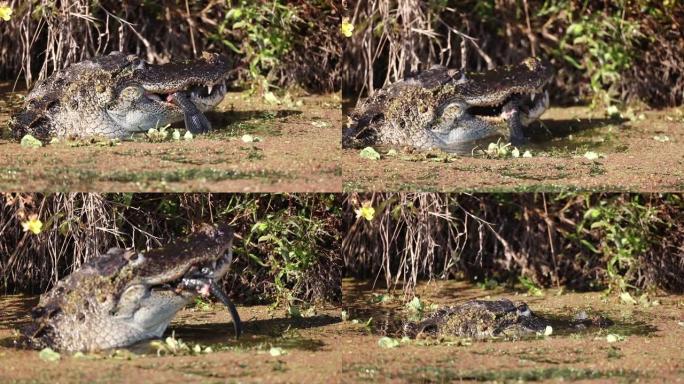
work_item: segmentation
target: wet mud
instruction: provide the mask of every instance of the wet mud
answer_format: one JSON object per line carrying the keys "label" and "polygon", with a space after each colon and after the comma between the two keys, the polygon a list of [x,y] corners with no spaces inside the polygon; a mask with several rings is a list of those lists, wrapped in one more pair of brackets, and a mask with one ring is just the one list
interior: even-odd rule
{"label": "wet mud", "polygon": [[[136,134],[132,139],[114,143],[108,140],[94,140],[64,141],[39,148],[24,148],[11,139],[7,123],[13,111],[20,107],[22,92],[11,92],[10,84],[2,84],[0,90],[0,189],[24,191],[73,191],[144,192],[149,191],[192,192],[203,191],[242,192],[337,191],[341,189],[340,146],[339,128],[341,124],[340,101],[337,95],[302,95],[279,100],[280,104],[267,103],[259,96],[241,92],[229,92],[221,104],[207,115],[215,130],[205,135],[197,135],[191,140],[173,140],[171,134],[176,127],[182,134],[186,131],[182,123],[171,125],[167,140],[159,142],[150,139],[144,134]],[[242,139],[246,134],[256,140],[246,142]]]}
{"label": "wet mud", "polygon": [[[542,119],[543,124],[532,129],[530,143],[519,148],[519,158],[511,157],[512,147],[507,147],[508,154],[483,154],[495,139],[454,148],[455,153],[440,151],[417,151],[406,148],[377,147],[381,160],[372,160],[360,157],[360,149],[343,149],[341,157],[345,191],[376,190],[409,191],[476,191],[483,192],[514,191],[623,190],[648,192],[681,189],[684,185],[684,109],[670,109],[647,111],[617,118],[608,118],[586,107],[554,107],[545,113]],[[522,157],[528,150],[532,157]]]}
{"label": "wet mud", "polygon": [[[544,290],[541,297],[505,288],[484,289],[476,285],[452,281],[421,284],[417,292],[425,311],[440,305],[454,305],[468,300],[505,298],[528,303],[532,311],[550,320],[553,327],[551,335],[512,340],[500,339],[481,341],[452,338],[401,340],[399,330],[401,323],[415,315],[406,305],[402,293],[372,288],[371,282],[346,279],[343,283],[343,306],[321,306],[304,318],[290,318],[284,309],[274,309],[268,306],[238,306],[245,328],[244,337],[234,340],[228,312],[219,305],[202,306],[183,310],[172,324],[166,335],[188,345],[188,350],[172,353],[165,340],[141,343],[128,349],[81,355],[62,354],[55,362],[43,360],[38,351],[16,348],[17,330],[28,321],[28,311],[37,299],[33,296],[4,296],[0,301],[0,381],[33,382],[75,381],[80,382],[112,382],[135,376],[150,382],[168,383],[183,382],[341,382],[516,382],[539,381],[628,382],[681,382],[684,372],[684,359],[680,346],[684,331],[684,295],[650,295],[648,301],[637,305],[622,303],[617,295],[600,292],[572,292],[555,289]],[[567,326],[578,311],[605,316],[615,322],[608,327],[579,329]],[[383,339],[395,340],[394,344],[383,344]],[[199,353],[188,352],[198,347]]]}

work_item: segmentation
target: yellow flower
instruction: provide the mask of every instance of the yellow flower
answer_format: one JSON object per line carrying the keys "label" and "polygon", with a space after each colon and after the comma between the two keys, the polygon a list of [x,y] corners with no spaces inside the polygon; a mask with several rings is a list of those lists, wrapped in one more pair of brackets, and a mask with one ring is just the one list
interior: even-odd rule
{"label": "yellow flower", "polygon": [[342,21],[341,30],[342,34],[346,37],[351,37],[353,33],[354,27],[354,26],[350,21],[349,17],[344,17]]}
{"label": "yellow flower", "polygon": [[355,210],[356,216],[357,218],[362,217],[368,221],[372,221],[373,218],[375,213],[375,209],[371,206],[371,202],[368,201],[363,203],[361,207]]}
{"label": "yellow flower", "polygon": [[40,233],[42,229],[43,223],[38,219],[37,215],[33,214],[34,215],[29,216],[29,220],[25,222],[22,223],[23,230],[24,232],[29,231],[36,235]]}
{"label": "yellow flower", "polygon": [[1,5],[0,8],[0,19],[4,20],[5,21],[9,21],[12,13],[12,8],[9,7],[5,5]]}

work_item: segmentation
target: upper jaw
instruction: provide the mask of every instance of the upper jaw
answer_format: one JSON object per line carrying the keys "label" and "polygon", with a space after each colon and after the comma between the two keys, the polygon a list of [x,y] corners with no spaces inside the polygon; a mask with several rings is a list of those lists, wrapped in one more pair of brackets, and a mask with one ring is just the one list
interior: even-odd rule
{"label": "upper jaw", "polygon": [[463,99],[468,106],[473,107],[501,107],[509,100],[514,97],[523,97],[527,96],[534,97],[534,95],[545,93],[546,80],[542,84],[536,87],[518,86],[505,88],[507,90],[487,93],[464,96]]}
{"label": "upper jaw", "polygon": [[171,95],[177,92],[188,92],[191,101],[200,107],[211,108],[221,101],[227,90],[226,81],[230,73],[230,66],[227,58],[216,54],[204,52],[201,58],[186,62],[174,62],[158,65],[150,65],[135,70],[131,80],[144,88],[145,94],[149,99],[159,102],[171,102]]}
{"label": "upper jaw", "polygon": [[171,93],[179,90],[188,89],[193,86],[200,85],[207,86],[212,84],[217,85],[226,80],[230,72],[230,66],[225,58],[216,54],[204,53],[202,58],[188,62],[174,62],[158,65],[151,65],[141,70],[136,71],[132,77],[133,80],[139,83],[147,90],[154,93]]}
{"label": "upper jaw", "polygon": [[232,245],[234,233],[228,225],[222,224],[217,227],[210,224],[202,224],[196,231],[184,238],[168,244],[164,247],[150,250],[141,255],[142,259],[137,261],[135,267],[137,277],[131,280],[131,284],[139,283],[151,286],[169,284],[178,281],[195,270],[206,268],[210,270],[221,270],[224,274],[227,270],[223,270],[222,265],[232,262]]}
{"label": "upper jaw", "polygon": [[514,108],[520,111],[523,118],[523,125],[528,125],[528,123],[537,120],[545,111],[549,105],[549,99],[548,92],[542,87],[528,91],[517,92],[513,90],[503,93],[497,97],[490,99],[485,102],[474,103],[466,101],[466,108],[467,113],[475,117],[484,118],[488,120],[497,119],[507,120],[509,112]]}
{"label": "upper jaw", "polygon": [[184,92],[188,93],[191,101],[201,110],[205,111],[212,108],[221,102],[227,91],[227,86],[224,78],[214,82],[199,84],[190,84],[182,88],[166,88],[162,89],[154,87],[142,86],[145,90],[145,97],[156,102],[170,104],[175,108],[179,108],[176,104],[172,102],[173,95],[178,92]]}

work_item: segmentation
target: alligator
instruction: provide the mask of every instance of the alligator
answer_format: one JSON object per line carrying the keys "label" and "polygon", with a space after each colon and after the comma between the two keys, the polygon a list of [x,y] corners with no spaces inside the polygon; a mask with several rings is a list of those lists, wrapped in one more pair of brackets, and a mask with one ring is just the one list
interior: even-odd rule
{"label": "alligator", "polygon": [[343,133],[343,148],[372,146],[377,144],[409,146],[419,149],[439,149],[448,150],[455,146],[502,134],[508,129],[511,143],[518,146],[525,143],[524,129],[543,114],[549,105],[548,93],[544,88],[553,76],[552,66],[538,58],[528,58],[517,65],[500,67],[484,72],[467,72],[436,66],[407,79],[388,85],[360,103],[348,116],[349,122]]}
{"label": "alligator", "polygon": [[227,306],[232,317],[236,338],[242,333],[241,321],[236,308],[219,286],[218,281],[228,272],[232,258],[233,230],[227,225],[214,226],[205,223],[193,233],[163,247],[142,252],[132,249],[114,248],[85,263],[78,269],[60,281],[49,291],[41,296],[38,305],[31,310],[32,322],[22,330],[25,344],[35,348],[49,347],[55,350],[72,352],[81,351],[95,351],[128,346],[147,339],[161,337],[176,313],[199,296],[214,296]]}
{"label": "alligator", "polygon": [[202,112],[209,110],[221,102],[227,90],[225,81],[230,68],[225,57],[205,51],[199,59],[155,65],[149,64],[134,55],[127,55],[121,52],[113,52],[107,55],[76,63],[54,73],[46,79],[37,83],[27,96],[21,111],[10,120],[10,128],[15,138],[20,139],[28,134],[46,142],[55,137],[82,138],[92,136],[124,139],[136,132],[146,132],[151,128],[156,128],[184,120],[186,128],[194,134],[208,132],[212,126]]}
{"label": "alligator", "polygon": [[[443,337],[453,337],[468,338],[479,340],[501,337],[515,339],[544,334],[552,322],[532,312],[527,304],[523,302],[515,303],[507,299],[498,300],[471,300],[459,305],[443,307],[438,309],[419,322],[408,321],[403,325],[403,335],[412,338]],[[599,315],[589,316],[583,310],[571,320],[562,324],[564,328],[580,330],[590,327],[597,327],[604,328],[614,324],[611,320]]]}

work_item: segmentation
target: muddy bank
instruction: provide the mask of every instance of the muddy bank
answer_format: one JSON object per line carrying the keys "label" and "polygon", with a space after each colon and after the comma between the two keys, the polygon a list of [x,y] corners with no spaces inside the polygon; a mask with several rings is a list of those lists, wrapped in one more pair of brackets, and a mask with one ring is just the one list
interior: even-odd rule
{"label": "muddy bank", "polygon": [[183,310],[171,325],[167,333],[184,342],[191,348],[199,345],[202,352],[195,354],[187,351],[174,354],[165,349],[157,353],[158,347],[143,342],[129,349],[97,354],[76,355],[62,354],[58,361],[46,361],[38,351],[12,348],[17,329],[28,321],[28,311],[38,298],[25,296],[2,296],[0,302],[0,382],[34,382],[38,383],[67,382],[124,382],[133,377],[144,382],[159,383],[181,383],[196,382],[207,383],[232,381],[249,382],[326,382],[339,368],[336,357],[341,327],[340,311],[331,307],[316,307],[315,313],[308,313],[307,317],[295,319],[288,317],[283,309],[273,310],[266,306],[237,307],[244,322],[244,335],[238,340],[234,340],[228,312],[219,305]]}
{"label": "muddy bank", "polygon": [[[124,192],[129,191],[250,191],[338,191],[341,187],[339,128],[341,124],[340,101],[337,95],[296,96],[277,105],[266,103],[259,95],[249,96],[243,93],[229,93],[215,111],[207,114],[215,129],[211,134],[197,136],[191,140],[152,142],[141,134],[133,140],[113,144],[107,141],[93,142],[64,142],[35,149],[24,148],[10,139],[6,124],[10,116],[8,111],[20,103],[18,94],[9,92],[6,84],[0,96],[0,125],[2,132],[0,143],[0,190],[59,191],[63,190]],[[247,143],[241,139],[245,135],[257,136],[257,141]],[[183,132],[182,122],[178,127]]]}
{"label": "muddy bank", "polygon": [[[596,190],[600,189],[642,191],[679,190],[684,185],[684,112],[680,109],[670,109],[637,113],[630,119],[609,119],[584,107],[552,108],[544,114],[543,121],[553,136],[543,130],[536,133],[540,136],[529,145],[520,148],[521,155],[528,149],[532,158],[492,157],[450,154],[443,152],[415,152],[399,148],[392,152],[387,148],[377,148],[382,157],[376,161],[360,158],[358,149],[343,149],[342,164],[345,191],[376,190],[470,191],[535,191]],[[459,148],[460,152],[472,153],[472,148]],[[487,149],[487,143],[481,143],[479,149]]]}
{"label": "muddy bank", "polygon": [[[684,372],[684,357],[681,353],[679,343],[684,334],[684,296],[652,296],[649,306],[624,304],[614,295],[607,296],[601,293],[575,293],[552,290],[544,291],[544,296],[531,296],[501,289],[487,290],[471,285],[453,282],[436,282],[418,287],[419,296],[426,306],[452,304],[476,298],[483,299],[509,298],[515,301],[526,301],[534,312],[554,320],[555,326],[579,310],[604,314],[616,323],[606,329],[588,329],[584,331],[555,330],[551,336],[512,341],[428,340],[401,342],[394,348],[379,347],[380,338],[392,330],[390,313],[406,313],[401,296],[392,296],[381,290],[371,291],[369,283],[346,280],[344,284],[345,305],[351,319],[359,319],[359,324],[347,323],[342,364],[345,376],[352,380],[363,380],[385,382],[445,382],[462,380],[468,382],[503,382],[557,380],[573,381],[660,382],[678,382]],[[614,335],[619,341],[609,342],[608,335]]]}
{"label": "muddy bank", "polygon": [[[160,357],[147,343],[116,354],[78,357],[63,354],[57,363],[40,359],[38,351],[15,349],[10,346],[17,328],[26,322],[28,310],[36,297],[7,296],[0,298],[0,381],[54,382],[59,381],[102,382],[123,381],[132,375],[151,382],[334,382],[505,382],[558,380],[590,382],[680,382],[684,371],[684,360],[680,345],[684,332],[684,296],[649,296],[648,305],[625,304],[614,295],[547,290],[540,297],[498,288],[489,290],[459,282],[436,282],[419,285],[419,298],[426,306],[455,303],[475,298],[485,299],[506,298],[527,302],[533,311],[554,320],[556,324],[579,310],[604,314],[616,323],[608,328],[572,332],[556,330],[549,336],[513,341],[426,340],[398,342],[394,348],[382,348],[378,342],[388,334],[394,338],[390,324],[406,313],[403,300],[382,290],[371,291],[370,283],[345,279],[343,309],[331,307],[320,308],[310,317],[296,320],[288,318],[282,309],[271,310],[266,306],[238,307],[245,324],[245,336],[238,341],[233,340],[227,311],[218,306],[183,310],[170,328],[169,333],[193,346],[212,347],[211,353],[173,355],[162,353]],[[617,339],[609,343],[609,335]]]}

